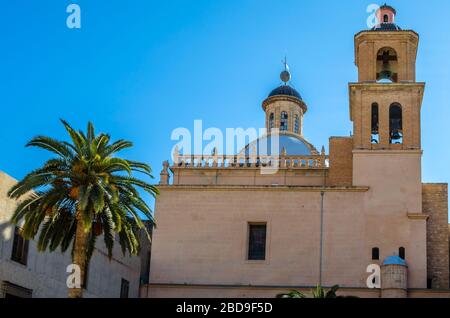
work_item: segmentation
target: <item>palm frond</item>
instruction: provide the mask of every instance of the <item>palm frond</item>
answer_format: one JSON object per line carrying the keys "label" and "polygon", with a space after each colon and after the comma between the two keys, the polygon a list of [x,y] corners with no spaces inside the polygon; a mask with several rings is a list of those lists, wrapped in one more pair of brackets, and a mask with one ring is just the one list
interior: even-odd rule
{"label": "palm frond", "polygon": [[34,138],[31,141],[26,144],[26,147],[30,147],[32,146],[40,148],[51,152],[63,158],[69,159],[73,157],[73,154],[70,148],[62,142],[59,141],[49,137],[42,136],[38,136]]}

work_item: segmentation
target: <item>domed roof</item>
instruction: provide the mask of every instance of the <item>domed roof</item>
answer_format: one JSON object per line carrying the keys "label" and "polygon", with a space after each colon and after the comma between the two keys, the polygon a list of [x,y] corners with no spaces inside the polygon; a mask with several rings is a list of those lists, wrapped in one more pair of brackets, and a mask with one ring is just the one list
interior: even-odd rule
{"label": "domed roof", "polygon": [[288,85],[283,85],[273,90],[269,95],[269,97],[282,95],[295,97],[301,100],[302,100],[302,98],[300,94],[293,88]]}
{"label": "domed roof", "polygon": [[255,150],[258,155],[272,155],[272,143],[276,144],[275,138],[278,138],[278,154],[273,155],[281,155],[284,148],[287,156],[304,156],[317,155],[318,153],[314,146],[301,137],[297,135],[287,133],[285,134],[282,133],[278,135],[273,134],[264,136],[254,141],[245,147],[245,155],[251,155]]}
{"label": "domed roof", "polygon": [[370,30],[375,31],[400,31],[402,30],[397,24],[393,23],[382,23],[375,26]]}
{"label": "domed roof", "polygon": [[384,5],[380,6],[380,9],[386,9],[392,11],[395,16],[397,14],[396,9],[389,5],[388,5],[385,3]]}
{"label": "domed roof", "polygon": [[395,255],[393,255],[388,257],[384,260],[383,265],[401,265],[406,266],[406,264],[405,260]]}

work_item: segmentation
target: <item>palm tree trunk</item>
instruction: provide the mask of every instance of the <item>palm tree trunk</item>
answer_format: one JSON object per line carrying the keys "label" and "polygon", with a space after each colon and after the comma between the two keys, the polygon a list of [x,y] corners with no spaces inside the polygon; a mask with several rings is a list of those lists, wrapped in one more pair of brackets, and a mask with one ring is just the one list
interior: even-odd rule
{"label": "palm tree trunk", "polygon": [[81,288],[69,288],[69,298],[82,298],[86,272],[87,253],[87,249],[89,234],[89,232],[86,232],[84,228],[84,221],[83,223],[81,212],[77,212],[77,225],[75,239],[75,243],[73,255],[73,264],[79,265],[80,272],[80,276]]}

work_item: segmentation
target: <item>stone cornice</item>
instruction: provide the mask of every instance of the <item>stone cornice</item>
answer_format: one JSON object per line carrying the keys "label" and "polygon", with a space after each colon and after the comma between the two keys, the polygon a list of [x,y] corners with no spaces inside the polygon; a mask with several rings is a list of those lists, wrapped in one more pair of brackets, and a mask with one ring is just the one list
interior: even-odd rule
{"label": "stone cornice", "polygon": [[418,220],[427,220],[429,217],[430,216],[425,214],[419,213],[408,213],[407,215],[409,219]]}
{"label": "stone cornice", "polygon": [[390,83],[368,82],[352,82],[348,84],[350,89],[355,88],[359,88],[365,90],[381,90],[385,91],[386,89],[395,90],[407,90],[413,88],[420,88],[424,89],[426,84],[425,82],[406,82]]}
{"label": "stone cornice", "polygon": [[304,114],[305,113],[306,113],[308,108],[306,104],[301,100],[295,97],[286,95],[275,95],[277,96],[272,96],[263,101],[262,106],[263,110],[266,111],[267,106],[272,103],[278,101],[287,101],[295,103],[300,107],[302,108]]}
{"label": "stone cornice", "polygon": [[335,186],[337,187],[329,186],[324,187],[320,186],[301,186],[269,185],[159,185],[158,187],[162,190],[174,190],[197,191],[219,191],[223,190],[232,191],[287,191],[310,192],[367,192],[370,187],[354,186],[345,187]]}
{"label": "stone cornice", "polygon": [[388,155],[395,154],[399,154],[406,155],[404,154],[417,155],[422,155],[423,151],[418,149],[404,150],[392,150],[386,149],[380,150],[360,149],[356,149],[352,150],[353,154],[383,154]]}
{"label": "stone cornice", "polygon": [[356,33],[354,37],[355,41],[359,40],[364,37],[368,38],[370,40],[371,38],[378,39],[380,35],[382,35],[384,40],[385,39],[401,39],[406,37],[407,38],[418,43],[420,35],[416,31],[412,30],[400,30],[390,31],[382,30],[378,31],[374,30],[363,30],[357,33]]}

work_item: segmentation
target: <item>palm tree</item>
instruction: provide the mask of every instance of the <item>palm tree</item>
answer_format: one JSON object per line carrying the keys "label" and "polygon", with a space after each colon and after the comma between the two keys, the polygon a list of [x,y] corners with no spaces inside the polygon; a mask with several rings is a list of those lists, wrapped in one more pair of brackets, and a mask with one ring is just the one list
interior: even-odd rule
{"label": "palm tree", "polygon": [[[330,288],[327,292],[324,288],[319,285],[318,285],[313,289],[311,291],[312,298],[357,298],[353,296],[337,296],[336,292],[339,288],[338,284]],[[294,290],[290,292],[285,294],[281,294],[277,295],[277,298],[308,298],[305,294],[299,291]]]}
{"label": "palm tree", "polygon": [[[133,176],[133,172],[143,173],[152,179],[150,167],[146,164],[116,157],[119,151],[132,147],[132,143],[124,140],[110,142],[110,136],[103,133],[95,135],[93,123],[88,123],[86,134],[75,130],[65,121],[61,120],[72,142],[59,141],[45,136],[34,137],[27,145],[44,149],[56,156],[45,163],[42,167],[31,172],[9,190],[8,197],[21,200],[13,215],[11,222],[17,224],[23,221],[22,234],[26,239],[34,239],[39,232],[37,246],[39,251],[53,251],[59,247],[63,253],[72,245],[72,262],[80,267],[80,281],[84,282],[86,273],[95,245],[97,236],[102,235],[111,260],[116,234],[124,256],[127,250],[131,256],[137,254],[139,248],[138,231],[142,229],[150,241],[150,236],[140,215],[144,215],[153,225],[153,217],[151,209],[141,197],[137,189],[143,190],[155,197],[159,190],[154,186]],[[81,298],[83,294],[83,284],[78,288],[69,289],[69,298]]]}

